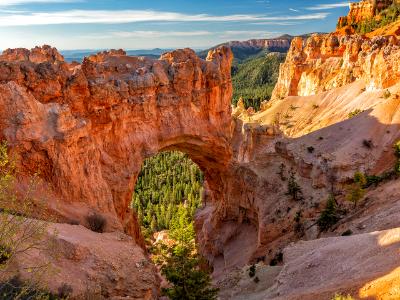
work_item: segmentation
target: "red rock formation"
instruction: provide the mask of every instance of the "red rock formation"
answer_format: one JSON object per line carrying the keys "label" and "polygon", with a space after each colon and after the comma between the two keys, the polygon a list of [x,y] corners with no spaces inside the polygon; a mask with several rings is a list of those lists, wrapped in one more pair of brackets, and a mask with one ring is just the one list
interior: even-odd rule
{"label": "red rock formation", "polygon": [[[76,300],[87,299],[119,299],[152,300],[157,299],[158,293],[159,280],[155,267],[148,258],[145,250],[137,246],[133,238],[120,232],[106,233],[100,234],[89,230],[82,226],[63,224],[48,223],[46,238],[45,244],[16,254],[14,258],[17,263],[11,266],[13,268],[17,267],[19,276],[24,280],[32,279],[32,272],[28,270],[39,266],[49,266],[43,270],[33,273],[40,277],[40,283],[55,294],[59,293],[60,286],[66,285],[71,288],[71,294],[68,295],[68,299]],[[30,225],[37,223],[28,221]],[[15,270],[10,274],[16,274]],[[5,271],[0,274],[4,276]]]}
{"label": "red rock formation", "polygon": [[[134,215],[128,208],[134,184],[144,158],[163,150],[177,149],[188,153],[204,172],[206,179],[205,207],[196,215],[196,229],[200,250],[214,265],[217,274],[260,258],[268,262],[287,244],[300,238],[312,239],[317,237],[316,220],[332,188],[343,189],[343,185],[358,169],[374,175],[393,167],[392,144],[398,137],[400,119],[398,98],[383,99],[381,90],[367,91],[361,79],[365,79],[369,88],[392,86],[399,81],[398,48],[396,39],[382,38],[341,37],[329,35],[311,37],[305,45],[300,38],[294,40],[287,62],[283,65],[275,96],[318,94],[314,96],[288,98],[284,101],[271,101],[259,115],[237,110],[232,120],[230,107],[231,93],[230,71],[231,53],[226,47],[210,52],[207,61],[201,60],[189,49],[175,51],[164,55],[158,60],[128,57],[121,51],[102,53],[85,59],[82,65],[69,65],[53,54],[44,54],[51,59],[39,63],[31,61],[31,52],[8,51],[0,60],[0,131],[18,157],[24,174],[38,171],[49,187],[48,204],[64,221],[73,218],[84,222],[84,217],[94,210],[101,212],[108,218],[109,229],[123,229],[141,241]],[[287,181],[292,171],[303,191],[303,199],[296,201],[287,196]],[[368,110],[355,118],[348,120],[348,113],[355,109]],[[375,146],[369,149],[362,146],[363,139],[372,140]],[[381,226],[400,226],[398,217]],[[399,88],[390,87],[392,95],[399,93]],[[301,225],[294,221],[301,214]],[[343,194],[337,200],[345,203]],[[286,114],[284,123],[279,114]],[[42,49],[37,53],[48,53]]]}
{"label": "red rock formation", "polygon": [[288,53],[286,61],[281,67],[278,81],[273,93],[273,98],[283,98],[287,96],[303,96],[312,95],[351,83],[358,80],[364,80],[367,84],[369,90],[389,87],[400,79],[400,66],[397,61],[400,56],[400,48],[398,40],[394,37],[389,36],[385,37],[379,36],[371,39],[357,35],[351,36],[338,36],[334,34],[314,35],[306,40],[295,38]]}
{"label": "red rock formation", "polygon": [[158,60],[126,56],[122,50],[105,52],[85,59],[81,65],[68,65],[54,48],[44,47],[30,50],[6,50],[0,58],[0,126],[1,138],[7,140],[12,149],[20,157],[22,173],[39,172],[49,189],[48,205],[64,220],[73,219],[83,222],[85,217],[92,209],[103,213],[108,219],[109,229],[123,229],[141,241],[139,230],[129,206],[134,184],[140,170],[143,159],[164,150],[177,149],[189,154],[205,173],[213,197],[223,197],[223,174],[231,159],[230,137],[231,115],[230,102],[231,98],[230,65],[233,56],[228,48],[219,48],[209,53],[206,61],[199,59],[191,49],[178,50],[165,54]]}
{"label": "red rock formation", "polygon": [[363,0],[359,2],[349,3],[350,10],[347,16],[341,17],[339,19],[337,28],[339,29],[346,26],[353,24],[359,23],[363,21],[372,19],[381,11],[387,8],[394,3],[398,3],[398,0]]}

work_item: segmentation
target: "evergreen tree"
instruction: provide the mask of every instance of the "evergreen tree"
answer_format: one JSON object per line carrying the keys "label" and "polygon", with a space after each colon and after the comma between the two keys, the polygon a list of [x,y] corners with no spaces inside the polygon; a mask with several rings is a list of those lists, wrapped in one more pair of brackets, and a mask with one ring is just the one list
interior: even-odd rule
{"label": "evergreen tree", "polygon": [[325,209],[322,212],[317,222],[318,225],[321,231],[326,231],[332,227],[334,225],[340,220],[340,217],[337,208],[336,202],[334,196],[331,194],[328,198]]}
{"label": "evergreen tree", "polygon": [[201,204],[201,188],[203,184],[203,175],[197,166],[192,162],[188,156],[182,153],[174,151],[175,152],[164,152],[145,160],[137,181],[132,199],[132,207],[136,210],[139,222],[150,234],[155,232],[155,230],[169,230],[173,220],[179,212],[177,207],[181,207],[180,210],[186,210],[191,221],[196,210]]}
{"label": "evergreen tree", "polygon": [[175,240],[175,244],[171,246],[161,245],[162,263],[161,271],[172,287],[162,289],[163,294],[167,296],[172,300],[212,300],[217,299],[218,290],[211,287],[211,278],[208,272],[201,267],[206,264],[198,254],[195,247],[193,222],[189,212],[185,209],[183,205],[180,205],[171,226],[170,237]]}

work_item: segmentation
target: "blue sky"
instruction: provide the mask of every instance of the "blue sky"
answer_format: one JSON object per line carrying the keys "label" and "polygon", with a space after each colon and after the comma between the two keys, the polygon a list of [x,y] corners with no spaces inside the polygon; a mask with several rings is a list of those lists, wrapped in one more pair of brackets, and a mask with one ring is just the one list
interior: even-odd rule
{"label": "blue sky", "polygon": [[320,0],[176,0],[0,0],[0,49],[20,47],[30,48],[36,45],[49,44],[63,50],[72,49],[103,49],[114,48],[137,49],[190,47],[195,48],[206,48],[225,41],[275,37],[286,33],[294,35],[318,31],[332,31],[339,16],[348,14],[348,1]]}

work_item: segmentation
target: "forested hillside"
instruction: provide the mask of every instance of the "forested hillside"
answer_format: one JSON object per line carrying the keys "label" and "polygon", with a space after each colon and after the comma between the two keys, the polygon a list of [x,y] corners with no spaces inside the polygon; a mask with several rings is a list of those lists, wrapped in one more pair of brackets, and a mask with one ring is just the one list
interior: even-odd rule
{"label": "forested hillside", "polygon": [[260,109],[261,102],[265,100],[269,100],[279,75],[279,65],[284,62],[286,55],[281,53],[269,53],[254,57],[249,58],[243,62],[233,66],[232,71],[233,97],[232,100],[233,105],[236,105],[240,97],[242,97],[246,108],[253,107],[256,111]]}
{"label": "forested hillside", "polygon": [[192,162],[188,156],[180,152],[172,151],[174,152],[164,152],[145,160],[136,184],[132,202],[133,207],[136,211],[144,233],[148,236],[152,233],[170,228],[171,224],[182,215],[188,215],[191,219],[196,209],[201,205],[201,197],[203,181],[203,176],[197,165]]}

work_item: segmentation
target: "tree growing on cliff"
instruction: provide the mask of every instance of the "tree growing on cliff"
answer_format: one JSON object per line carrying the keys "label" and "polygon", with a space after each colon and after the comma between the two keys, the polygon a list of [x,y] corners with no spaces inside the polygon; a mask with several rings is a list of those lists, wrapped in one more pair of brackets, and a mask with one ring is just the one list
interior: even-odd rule
{"label": "tree growing on cliff", "polygon": [[290,176],[288,181],[288,185],[287,189],[288,189],[286,194],[290,196],[291,196],[292,200],[299,201],[297,200],[301,200],[302,196],[302,191],[300,186],[297,182],[295,176],[295,172],[294,174],[293,169],[290,173]]}
{"label": "tree growing on cliff", "polygon": [[326,231],[332,227],[334,225],[340,220],[340,216],[338,212],[337,205],[334,197],[332,193],[328,198],[325,209],[322,212],[317,222],[318,226],[319,227],[321,231]]}
{"label": "tree growing on cliff", "polygon": [[359,201],[363,198],[365,193],[364,186],[365,186],[367,182],[366,178],[364,174],[360,172],[355,172],[353,180],[354,182],[347,187],[347,192],[346,199],[351,202],[354,203],[354,207],[355,209]]}
{"label": "tree growing on cliff", "polygon": [[212,300],[217,299],[217,294],[218,290],[211,287],[211,279],[209,274],[204,267],[206,264],[203,258],[198,254],[195,246],[193,222],[185,210],[182,208],[179,217],[174,220],[171,228],[169,237],[176,242],[173,245],[159,244],[159,251],[161,254],[161,271],[171,286],[162,290],[163,294],[173,300],[183,299],[194,300]]}

